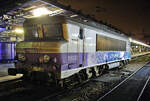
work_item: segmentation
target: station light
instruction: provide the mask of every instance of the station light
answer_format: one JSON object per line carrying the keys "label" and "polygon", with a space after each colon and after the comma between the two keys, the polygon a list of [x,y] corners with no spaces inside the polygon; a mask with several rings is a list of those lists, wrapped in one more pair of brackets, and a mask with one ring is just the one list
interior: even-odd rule
{"label": "station light", "polygon": [[48,8],[40,7],[42,8],[38,8],[31,11],[34,17],[38,17],[43,15],[47,15],[51,13],[52,12],[47,9]]}
{"label": "station light", "polygon": [[77,17],[79,15],[74,14],[74,15],[69,16],[71,17],[74,18],[72,17]]}
{"label": "station light", "polygon": [[132,38],[129,38],[129,41],[132,42]]}
{"label": "station light", "polygon": [[56,8],[52,10],[47,9],[49,8],[43,7],[39,7],[41,8],[38,8],[31,10],[31,12],[34,18],[35,17],[39,17],[43,15],[46,15],[53,16],[61,13],[65,11],[64,10],[59,8]]}
{"label": "station light", "polygon": [[17,28],[13,31],[16,33],[20,33],[20,34],[24,33],[24,30],[20,28]]}
{"label": "station light", "polygon": [[130,42],[137,44],[142,45],[146,47],[150,47],[150,45],[148,45],[142,42],[135,40],[131,38],[129,38]]}
{"label": "station light", "polygon": [[5,29],[6,31],[6,28],[0,27],[0,32],[4,31]]}

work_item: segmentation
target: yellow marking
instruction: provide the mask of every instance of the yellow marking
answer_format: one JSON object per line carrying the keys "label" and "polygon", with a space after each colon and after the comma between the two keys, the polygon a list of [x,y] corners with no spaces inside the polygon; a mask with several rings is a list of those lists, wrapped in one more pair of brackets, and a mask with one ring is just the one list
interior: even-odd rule
{"label": "yellow marking", "polygon": [[68,31],[67,28],[67,24],[62,24],[63,30],[63,35],[65,40],[69,41]]}
{"label": "yellow marking", "polygon": [[19,53],[60,53],[61,52],[60,49],[39,49],[35,48],[37,49],[31,48],[21,48],[23,49],[19,48],[21,49],[17,48],[16,52]]}
{"label": "yellow marking", "polygon": [[17,43],[16,52],[19,53],[60,53],[61,51],[61,46],[64,44],[61,42],[22,42],[18,44]]}
{"label": "yellow marking", "polygon": [[41,48],[44,49],[42,48],[49,49],[50,49],[54,47],[60,48],[63,43],[57,42],[21,42],[17,44],[16,48]]}

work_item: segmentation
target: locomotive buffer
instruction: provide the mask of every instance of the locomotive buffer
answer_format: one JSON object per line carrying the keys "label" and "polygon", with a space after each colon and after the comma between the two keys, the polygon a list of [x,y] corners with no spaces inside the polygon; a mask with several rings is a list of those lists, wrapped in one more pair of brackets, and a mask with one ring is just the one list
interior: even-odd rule
{"label": "locomotive buffer", "polygon": [[150,79],[149,75],[150,77],[150,63],[148,63],[136,72],[133,74],[128,78],[122,82],[117,86],[113,89],[97,100],[98,101],[138,101],[142,100],[141,97],[144,90],[147,85],[148,82],[150,82],[149,78]]}

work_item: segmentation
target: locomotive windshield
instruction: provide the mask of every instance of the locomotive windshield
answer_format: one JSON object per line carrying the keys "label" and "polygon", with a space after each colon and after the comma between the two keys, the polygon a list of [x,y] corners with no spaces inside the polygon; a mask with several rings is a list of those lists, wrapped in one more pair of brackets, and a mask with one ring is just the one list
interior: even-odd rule
{"label": "locomotive windshield", "polygon": [[34,25],[29,25],[24,27],[25,31],[25,40],[28,41],[32,41],[36,40],[34,41],[40,40],[44,41],[53,40],[61,40],[63,37],[62,32],[62,28],[61,24],[36,24]]}

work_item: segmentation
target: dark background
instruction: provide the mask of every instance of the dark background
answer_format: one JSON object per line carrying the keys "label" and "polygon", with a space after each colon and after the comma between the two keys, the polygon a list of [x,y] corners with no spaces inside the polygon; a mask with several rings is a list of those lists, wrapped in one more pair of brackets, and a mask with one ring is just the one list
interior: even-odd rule
{"label": "dark background", "polygon": [[[150,4],[150,0],[56,0],[60,3],[67,6],[70,5],[73,9],[82,10],[83,13],[85,14],[89,14],[89,15],[94,17],[98,20],[102,20],[102,21],[112,25],[123,31],[127,33],[127,35],[133,38],[138,39],[149,44],[150,44]],[[31,0],[0,0],[0,15],[1,15],[6,12],[23,3]],[[55,0],[54,0],[52,1],[57,1]]]}
{"label": "dark background", "polygon": [[109,24],[111,24],[115,26],[119,29],[129,34],[127,35],[130,36],[146,42],[149,43],[150,43],[150,0],[56,0],[59,2],[65,5],[71,5],[72,8],[76,9],[81,10],[86,14],[88,14],[94,17],[98,20],[101,20],[108,23]]}

